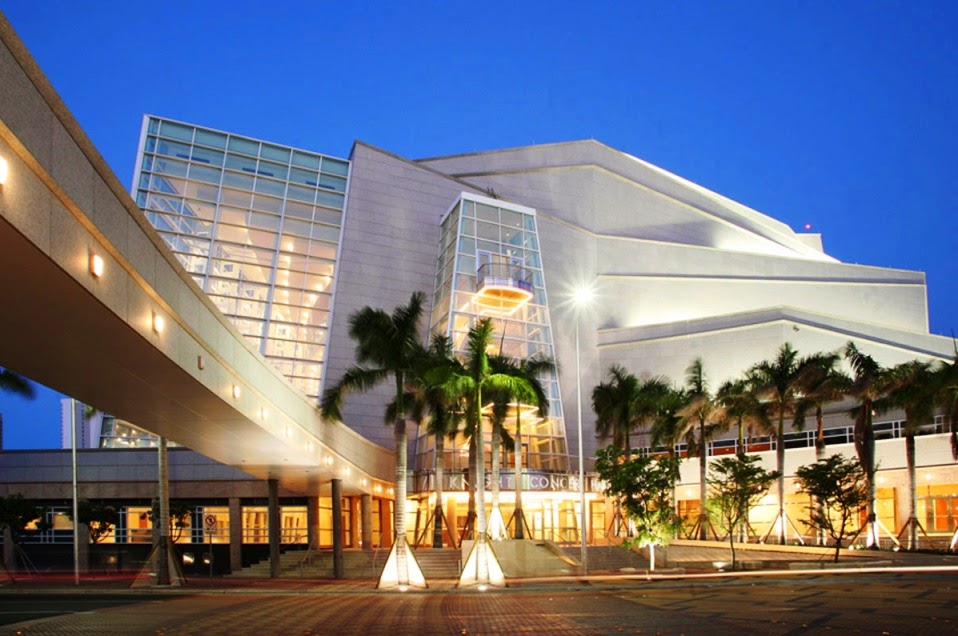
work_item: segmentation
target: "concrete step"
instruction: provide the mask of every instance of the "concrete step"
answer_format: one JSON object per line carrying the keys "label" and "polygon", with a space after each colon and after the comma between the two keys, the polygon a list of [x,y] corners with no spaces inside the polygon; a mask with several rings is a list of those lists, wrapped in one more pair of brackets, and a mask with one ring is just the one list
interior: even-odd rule
{"label": "concrete step", "polygon": [[456,549],[446,549],[420,548],[413,552],[427,582],[431,579],[458,579],[461,569],[461,552]]}
{"label": "concrete step", "polygon": [[[331,550],[292,550],[281,553],[278,571],[278,578],[332,578],[334,574],[333,554]],[[386,550],[377,551],[348,550],[343,553],[344,578],[373,578],[377,577],[388,553]],[[246,567],[230,576],[237,578],[267,578],[270,574],[270,562],[268,559]]]}
{"label": "concrete step", "polygon": [[[587,546],[588,571],[592,573],[601,572],[618,572],[634,570],[644,570],[649,568],[649,561],[642,553],[619,546],[612,545],[608,546]],[[563,546],[563,552],[578,563],[581,558],[581,546]]]}

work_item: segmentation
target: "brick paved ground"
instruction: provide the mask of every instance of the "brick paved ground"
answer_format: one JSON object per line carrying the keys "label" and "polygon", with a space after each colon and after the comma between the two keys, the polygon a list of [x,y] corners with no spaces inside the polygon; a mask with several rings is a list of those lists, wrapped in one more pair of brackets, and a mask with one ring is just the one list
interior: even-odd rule
{"label": "brick paved ground", "polygon": [[149,634],[153,635],[288,634],[310,635],[359,634],[426,634],[688,634],[932,634],[942,636],[958,632],[958,574],[951,572],[894,573],[782,575],[660,581],[628,580],[527,584],[501,591],[435,590],[405,593],[372,591],[372,582],[352,582],[344,585],[299,583],[295,589],[237,588],[207,592],[197,589],[175,594],[145,594],[141,603],[62,616],[1,628],[0,634]]}

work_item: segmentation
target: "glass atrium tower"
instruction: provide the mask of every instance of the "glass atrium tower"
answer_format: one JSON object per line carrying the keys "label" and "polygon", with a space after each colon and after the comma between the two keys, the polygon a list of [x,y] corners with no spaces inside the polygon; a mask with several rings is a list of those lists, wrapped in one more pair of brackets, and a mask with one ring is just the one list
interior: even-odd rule
{"label": "glass atrium tower", "polygon": [[[431,331],[450,336],[456,355],[465,355],[468,330],[483,318],[491,318],[494,328],[494,352],[518,360],[541,357],[554,361],[555,355],[539,247],[535,213],[534,209],[464,192],[442,218]],[[521,409],[523,466],[533,472],[555,472],[568,470],[568,460],[557,376],[553,371],[541,378],[549,400],[549,413],[543,418],[532,405],[519,404],[512,407]],[[444,467],[454,470],[466,468],[464,451],[468,442],[460,436],[451,449],[447,446]],[[429,470],[432,466],[432,440],[423,439],[420,445],[419,468]],[[503,426],[514,437],[515,417],[507,417]],[[505,457],[504,468],[513,465],[512,458]]]}
{"label": "glass atrium tower", "polygon": [[347,161],[155,117],[144,118],[136,176],[136,201],[165,241],[211,300],[276,368],[309,397],[318,397],[321,385],[349,170]]}

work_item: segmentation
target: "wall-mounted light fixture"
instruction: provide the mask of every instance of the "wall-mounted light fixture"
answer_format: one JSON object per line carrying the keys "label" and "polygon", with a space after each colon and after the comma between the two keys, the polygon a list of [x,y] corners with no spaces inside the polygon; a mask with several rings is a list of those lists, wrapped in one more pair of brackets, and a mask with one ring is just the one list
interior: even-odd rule
{"label": "wall-mounted light fixture", "polygon": [[4,158],[0,157],[0,185],[5,184],[8,176],[9,170],[8,161]]}
{"label": "wall-mounted light fixture", "polygon": [[104,268],[105,264],[103,259],[100,255],[91,252],[89,259],[89,268],[90,272],[94,277],[98,278],[102,276],[104,272]]}
{"label": "wall-mounted light fixture", "polygon": [[232,396],[236,399],[238,399],[241,395],[241,387],[238,385],[234,384],[232,388]]}
{"label": "wall-mounted light fixture", "polygon": [[164,331],[165,327],[165,320],[163,316],[154,311],[152,317],[152,328],[155,334],[160,334]]}

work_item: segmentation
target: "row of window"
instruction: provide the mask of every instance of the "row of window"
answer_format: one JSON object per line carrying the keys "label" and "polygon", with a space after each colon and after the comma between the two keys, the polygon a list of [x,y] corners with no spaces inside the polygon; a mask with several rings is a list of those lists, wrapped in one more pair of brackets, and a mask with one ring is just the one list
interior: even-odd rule
{"label": "row of window", "polygon": [[212,149],[225,150],[278,163],[344,176],[348,174],[348,162],[330,157],[260,142],[251,139],[163,120],[150,119],[147,131],[150,135],[159,136],[192,144],[194,152],[199,151],[198,161],[206,160],[214,164],[217,156]]}
{"label": "row of window", "polygon": [[[141,166],[142,170],[174,177],[180,177],[212,184],[248,189],[282,197],[286,183],[313,188],[320,188],[342,193],[346,191],[346,178],[338,176],[299,169],[231,154],[226,155],[225,164],[221,152],[216,164],[205,161],[199,163],[191,163],[184,159],[190,156],[188,149],[179,144],[157,141],[151,138],[148,142]],[[197,149],[193,148],[194,162]],[[178,157],[185,160],[169,158]]]}
{"label": "row of window", "polygon": [[[171,520],[171,537],[175,543],[229,543],[230,530],[229,509],[225,506],[196,506],[182,518]],[[106,536],[100,539],[99,543],[151,543],[153,536],[153,522],[150,508],[142,506],[122,506],[119,511],[119,521]],[[45,520],[50,526],[49,530],[37,531],[36,521],[29,523],[22,539],[28,544],[57,543],[72,543],[73,526],[67,506],[53,506],[44,511]],[[280,506],[281,544],[304,544],[308,542],[306,506]],[[243,506],[241,510],[242,526],[241,539],[244,544],[268,543],[268,512],[266,506]],[[324,545],[332,545],[332,511],[330,498],[321,498],[319,512],[320,542]],[[343,499],[343,520],[347,539],[351,530],[351,499]],[[374,522],[378,522],[378,511],[374,511]],[[374,524],[374,532],[378,531],[378,523]]]}
{"label": "row of window", "polygon": [[[224,180],[222,189],[218,183],[211,183],[148,172],[141,172],[138,183],[138,190],[145,194],[150,192],[183,197],[209,203],[221,203],[225,205],[243,208],[251,208],[259,211],[280,214],[284,212],[284,203],[289,202],[322,206],[342,211],[345,201],[345,195],[337,192],[327,192],[304,187],[257,180],[255,184],[247,183],[242,179]],[[141,202],[139,207],[145,207],[145,203]]]}

